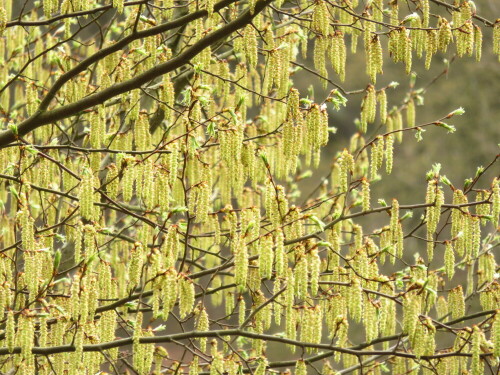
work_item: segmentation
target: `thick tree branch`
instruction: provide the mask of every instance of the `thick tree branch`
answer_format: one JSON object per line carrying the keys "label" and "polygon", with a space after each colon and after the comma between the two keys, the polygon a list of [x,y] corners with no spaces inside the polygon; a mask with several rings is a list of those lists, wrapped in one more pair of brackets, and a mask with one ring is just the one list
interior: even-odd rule
{"label": "thick tree branch", "polygon": [[[204,49],[250,23],[255,16],[271,3],[271,0],[262,0],[257,3],[254,14],[247,10],[239,17],[219,29],[212,32],[179,55],[164,63],[156,66],[149,70],[127,81],[119,83],[97,93],[88,96],[76,102],[68,104],[50,111],[46,110],[63,85],[71,79],[87,69],[94,63],[115,52],[120,50],[135,40],[141,39],[174,29],[208,14],[205,10],[197,11],[173,21],[132,34],[109,47],[101,50],[81,62],[75,67],[64,74],[57,80],[41,103],[37,112],[32,116],[17,126],[17,136],[11,129],[0,132],[0,147],[4,146],[29,133],[38,127],[70,117],[84,110],[95,106],[123,93],[139,88],[145,83],[174,70],[186,64]],[[215,10],[219,10],[235,1],[233,0],[224,0],[216,4]]]}
{"label": "thick tree branch", "polygon": [[[385,355],[392,356],[396,356],[413,359],[417,358],[414,354],[392,350],[373,350],[367,351],[362,349],[370,345],[368,343],[348,348],[344,348],[328,344],[320,344],[310,343],[289,339],[275,335],[264,334],[260,334],[237,329],[228,329],[230,330],[196,331],[186,332],[168,335],[147,337],[143,337],[139,340],[141,344],[171,343],[177,341],[204,337],[209,338],[219,338],[223,336],[239,336],[273,342],[277,342],[302,348],[309,348],[337,352],[359,356]],[[104,343],[84,345],[83,352],[98,352],[109,349],[132,345],[134,339],[131,337]],[[76,349],[74,345],[64,345],[44,348],[40,347],[33,347],[32,354],[47,355],[58,353],[74,352]],[[420,359],[426,360],[450,357],[454,356],[467,357],[471,357],[472,353],[456,352],[446,352],[428,356],[421,356]],[[0,348],[0,355],[9,355],[8,348]],[[13,353],[21,353],[21,347],[15,347]],[[482,357],[492,356],[492,353],[481,353]],[[393,335],[389,338],[393,339]]]}

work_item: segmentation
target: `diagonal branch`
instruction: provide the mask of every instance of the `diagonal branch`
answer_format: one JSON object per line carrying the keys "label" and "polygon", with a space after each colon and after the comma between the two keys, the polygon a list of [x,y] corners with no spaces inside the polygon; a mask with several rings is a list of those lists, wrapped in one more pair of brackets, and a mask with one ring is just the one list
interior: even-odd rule
{"label": "diagonal branch", "polygon": [[[41,103],[38,111],[32,116],[18,125],[16,130],[9,129],[0,133],[0,147],[4,146],[29,133],[37,128],[72,116],[84,110],[103,103],[107,100],[124,93],[139,88],[147,82],[183,66],[204,49],[250,23],[256,15],[268,6],[272,0],[262,0],[257,3],[253,13],[249,10],[245,11],[242,15],[219,29],[212,32],[179,55],[164,63],[158,65],[147,71],[142,73],[131,79],[112,86],[97,93],[88,96],[76,102],[68,104],[50,111],[46,111],[50,103],[63,85],[72,78],[106,56],[121,49],[134,40],[154,35],[181,26],[185,23],[206,15],[206,11],[198,11],[174,21],[133,34],[125,38],[111,46],[100,51],[94,55],[84,60],[74,68],[70,70],[59,78]],[[234,0],[223,0],[216,5],[216,10],[234,2]]]}

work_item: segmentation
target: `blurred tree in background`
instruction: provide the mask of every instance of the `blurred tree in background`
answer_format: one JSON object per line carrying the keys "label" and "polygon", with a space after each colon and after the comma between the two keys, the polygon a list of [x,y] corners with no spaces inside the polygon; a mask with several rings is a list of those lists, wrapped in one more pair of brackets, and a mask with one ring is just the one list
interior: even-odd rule
{"label": "blurred tree in background", "polygon": [[498,164],[500,22],[498,4],[492,1],[398,0],[235,1],[193,0],[44,0],[40,2],[0,0],[0,122],[0,193],[2,230],[0,240],[0,368],[5,374],[205,374],[276,373],[367,374],[497,374],[500,354],[500,286],[498,282],[500,191]]}

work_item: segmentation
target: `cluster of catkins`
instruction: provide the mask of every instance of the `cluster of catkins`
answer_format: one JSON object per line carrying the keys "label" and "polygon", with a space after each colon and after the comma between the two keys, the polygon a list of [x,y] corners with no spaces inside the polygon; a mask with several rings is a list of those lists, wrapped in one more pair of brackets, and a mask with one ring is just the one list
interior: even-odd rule
{"label": "cluster of catkins", "polygon": [[[388,87],[376,87],[386,52],[410,74],[415,53],[429,70],[433,55],[455,43],[457,55],[481,57],[482,37],[472,0],[451,4],[451,21],[430,12],[432,0],[359,2],[354,0],[275,2],[271,8],[264,0],[243,2],[203,0],[186,2],[171,0],[138,2],[122,1],[43,0],[29,20],[61,18],[65,28],[55,33],[34,29],[26,39],[10,24],[13,2],[5,0],[0,10],[0,51],[13,54],[9,63],[23,80],[0,97],[1,108],[11,108],[12,94],[24,105],[14,110],[5,128],[16,130],[16,123],[56,108],[44,105],[43,92],[89,60],[79,61],[80,56],[103,56],[61,85],[53,99],[64,109],[127,83],[145,73],[149,82],[58,122],[40,127],[0,151],[0,180],[9,182],[0,192],[2,233],[0,239],[0,354],[1,372],[18,371],[23,374],[92,374],[132,367],[134,373],[238,374],[248,369],[257,375],[267,374],[270,368],[295,367],[296,375],[305,375],[317,356],[328,357],[321,372],[334,375],[334,368],[358,366],[362,357],[369,372],[409,373],[417,365],[444,375],[468,371],[474,375],[482,374],[486,363],[498,365],[500,354],[500,287],[495,256],[500,210],[500,179],[477,189],[476,182],[483,177],[483,169],[461,190],[435,169],[427,178],[427,191],[418,205],[402,205],[397,201],[372,203],[372,185],[393,170],[395,142],[402,143],[404,132],[423,131],[416,123],[416,107],[422,95],[413,91],[398,105],[388,107]],[[324,97],[302,94],[292,81],[302,68],[315,75],[325,87],[335,79],[345,80],[348,50],[355,54],[360,35],[363,43],[369,82],[359,93],[363,95],[356,135],[334,155],[329,174],[308,198],[302,191],[306,179],[321,165],[322,151],[331,144],[335,114],[346,102],[348,93],[339,86]],[[102,44],[58,42],[77,37],[78,23],[99,7],[116,9],[112,27],[102,34]],[[296,355],[290,363],[272,362],[271,342]],[[241,25],[221,44],[203,42],[223,27]],[[185,53],[188,58],[176,69],[157,77],[154,70]],[[476,297],[482,324],[469,324],[469,299]],[[312,68],[296,63],[300,51],[307,58],[309,40],[314,41]],[[493,23],[493,51],[500,56],[500,25]],[[0,82],[16,80],[10,68],[0,67]],[[414,210],[422,215],[418,229],[412,229],[408,223]],[[357,219],[366,215],[381,215],[378,226]],[[384,354],[389,360],[368,359],[362,350]],[[436,340],[438,333],[452,337],[450,348]],[[458,272],[468,283],[457,286]],[[451,127],[440,120],[427,125]],[[122,37],[131,42],[116,49]],[[31,53],[13,52],[25,46]],[[400,17],[407,8],[416,11]]]}

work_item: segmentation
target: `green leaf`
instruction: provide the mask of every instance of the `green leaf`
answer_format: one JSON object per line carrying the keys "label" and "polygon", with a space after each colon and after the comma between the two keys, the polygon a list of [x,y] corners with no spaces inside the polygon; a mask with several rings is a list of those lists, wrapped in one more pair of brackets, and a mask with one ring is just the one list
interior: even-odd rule
{"label": "green leaf", "polygon": [[434,124],[440,127],[442,127],[446,129],[450,133],[454,133],[456,130],[456,128],[452,125],[447,124],[441,121],[436,121],[438,122],[434,122]]}
{"label": "green leaf", "polygon": [[9,188],[11,194],[17,199],[19,199],[19,194],[17,190],[16,190],[14,186],[10,185]]}
{"label": "green leaf", "polygon": [[315,244],[318,246],[330,247],[333,245],[329,242],[325,241],[320,241]]}
{"label": "green leaf", "polygon": [[308,170],[304,171],[301,175],[297,177],[297,181],[299,181],[310,177],[314,174],[313,173],[311,170]]}
{"label": "green leaf", "polygon": [[262,159],[266,166],[269,166],[268,159],[267,160],[267,155],[262,149],[259,153],[260,158]]}
{"label": "green leaf", "polygon": [[452,186],[451,182],[447,177],[443,175],[444,176],[440,176],[440,181],[444,184],[451,187]]}
{"label": "green leaf", "polygon": [[157,332],[162,331],[166,329],[166,325],[162,324],[158,326],[154,328],[153,327],[153,332]]}
{"label": "green leaf", "polygon": [[18,134],[18,130],[17,125],[13,123],[9,123],[8,126],[8,127],[12,132],[13,134],[17,136]]}
{"label": "green leaf", "polygon": [[474,179],[469,178],[465,180],[464,183],[464,190],[465,190],[472,184],[473,180]]}
{"label": "green leaf", "polygon": [[53,267],[54,272],[57,272],[58,269],[60,264],[61,258],[61,251],[59,250],[57,250],[54,256]]}
{"label": "green leaf", "polygon": [[484,174],[484,170],[485,170],[483,166],[479,166],[476,171],[475,178],[478,178],[483,172]]}
{"label": "green leaf", "polygon": [[208,126],[207,127],[207,134],[212,137],[215,137],[217,133],[217,128],[215,122],[211,121],[210,121]]}
{"label": "green leaf", "polygon": [[229,108],[231,109],[228,109],[227,111],[230,115],[231,116],[234,123],[237,123],[238,119],[236,114],[233,109]]}
{"label": "green leaf", "polygon": [[442,167],[443,166],[439,163],[434,163],[436,164],[433,164],[432,168],[432,172],[434,175],[435,176],[439,176],[440,171]]}
{"label": "green leaf", "polygon": [[29,145],[25,147],[25,150],[29,152],[32,155],[36,155],[40,152],[31,145]]}
{"label": "green leaf", "polygon": [[419,142],[423,140],[422,133],[426,131],[424,130],[426,129],[418,128],[415,134],[415,138],[417,139],[417,142]]}
{"label": "green leaf", "polygon": [[325,225],[317,216],[313,215],[309,217],[316,225],[320,230],[320,231],[324,231],[325,227]]}
{"label": "green leaf", "polygon": [[339,111],[340,107],[345,107],[347,103],[347,98],[346,98],[336,89],[331,91],[329,97],[324,101],[332,103],[335,109]]}
{"label": "green leaf", "polygon": [[123,305],[128,308],[133,309],[137,308],[138,302],[136,301],[129,301],[131,302],[127,302]]}
{"label": "green leaf", "polygon": [[245,230],[245,234],[250,232],[255,226],[256,225],[255,220],[254,222],[253,220],[249,222]]}
{"label": "green leaf", "polygon": [[192,136],[190,136],[190,140],[191,148],[194,150],[196,150],[200,148],[201,147],[196,137]]}
{"label": "green leaf", "polygon": [[313,101],[307,98],[301,98],[299,102],[302,106],[308,107],[312,105]]}
{"label": "green leaf", "polygon": [[406,211],[405,214],[399,219],[402,221],[409,218],[413,217],[413,211]]}
{"label": "green leaf", "polygon": [[453,111],[446,116],[446,118],[450,118],[456,115],[460,116],[464,114],[465,112],[465,110],[461,107],[459,107],[459,108]]}
{"label": "green leaf", "polygon": [[185,206],[176,206],[178,207],[174,207],[171,211],[171,213],[175,214],[176,213],[182,213],[188,211],[188,208]]}

